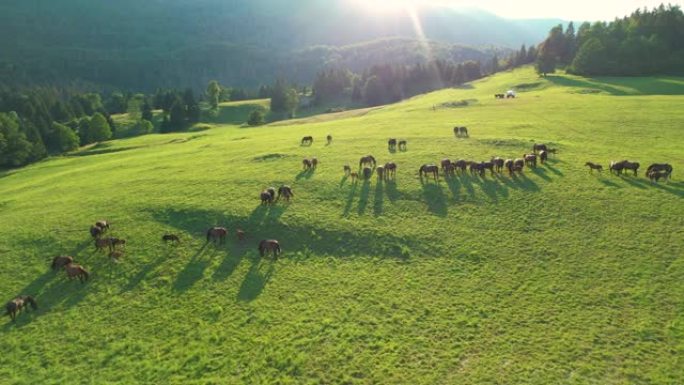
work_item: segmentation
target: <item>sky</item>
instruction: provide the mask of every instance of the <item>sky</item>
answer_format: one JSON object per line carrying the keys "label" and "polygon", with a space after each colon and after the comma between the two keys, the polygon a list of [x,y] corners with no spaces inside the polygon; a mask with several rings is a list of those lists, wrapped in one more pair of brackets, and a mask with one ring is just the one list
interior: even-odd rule
{"label": "sky", "polygon": [[595,21],[600,20],[609,21],[617,17],[622,17],[632,13],[636,9],[646,7],[650,9],[656,7],[662,3],[676,5],[684,8],[684,0],[564,0],[560,1],[556,0],[541,1],[537,0],[360,0],[359,3],[376,12],[404,7],[408,5],[427,4],[452,5],[458,7],[470,7],[485,10],[506,18],[526,19],[533,18],[555,18],[567,20],[586,21]]}

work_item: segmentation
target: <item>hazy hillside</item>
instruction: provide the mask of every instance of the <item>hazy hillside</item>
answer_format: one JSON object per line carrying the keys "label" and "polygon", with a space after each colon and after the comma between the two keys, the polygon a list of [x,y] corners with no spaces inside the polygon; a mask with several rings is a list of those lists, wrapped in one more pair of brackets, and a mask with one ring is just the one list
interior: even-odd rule
{"label": "hazy hillside", "polygon": [[[147,90],[160,86],[201,86],[209,79],[216,78],[227,84],[254,86],[280,75],[308,83],[322,66],[336,61],[357,69],[368,63],[413,61],[422,58],[406,57],[390,47],[358,44],[386,37],[417,38],[415,29],[409,17],[402,13],[390,15],[369,14],[343,0],[330,1],[314,0],[293,2],[259,0],[255,1],[233,0],[154,0],[146,1],[120,0],[115,2],[84,0],[28,0],[0,3],[0,35],[13,37],[0,39],[0,79],[4,84],[52,82],[69,83],[80,81],[115,87]],[[556,20],[531,21],[509,21],[481,11],[458,11],[441,8],[421,9],[419,16],[426,38],[450,45],[515,47],[541,41]],[[480,59],[484,54],[473,49],[452,48],[438,50],[443,58]],[[312,49],[311,46],[344,46],[353,44],[364,52],[332,60],[327,54],[340,48]]]}

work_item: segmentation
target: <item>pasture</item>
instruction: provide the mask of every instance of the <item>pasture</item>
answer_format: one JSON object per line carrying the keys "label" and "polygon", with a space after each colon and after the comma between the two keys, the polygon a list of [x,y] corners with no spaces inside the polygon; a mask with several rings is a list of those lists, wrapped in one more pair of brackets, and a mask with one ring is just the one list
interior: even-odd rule
{"label": "pasture", "polygon": [[[681,384],[684,365],[684,79],[588,79],[557,74],[541,80],[528,68],[497,75],[458,89],[443,90],[358,114],[344,113],[337,119],[313,119],[253,128],[211,121],[207,130],[117,140],[0,175],[0,292],[7,301],[21,294],[34,295],[40,308],[1,320],[0,384],[238,384]],[[438,164],[442,158],[478,160],[523,157],[536,141],[559,149],[546,165],[524,170],[524,176],[464,176],[421,183],[417,171],[424,162]],[[346,162],[356,171],[361,155],[373,154],[380,164],[393,160],[398,166],[396,182],[363,181],[353,184],[342,172]],[[87,228],[100,218],[111,221],[111,234],[126,239],[125,256],[113,264],[103,252],[96,252]],[[90,280],[84,285],[48,268],[53,256],[68,254],[90,271]],[[264,188],[289,184],[295,195],[290,204],[261,205],[259,194]],[[675,166],[671,182],[652,184],[643,174],[649,163],[667,162]],[[639,177],[609,175],[608,162],[624,159],[641,162]],[[257,242],[269,238],[279,239],[283,251],[278,261],[259,257]],[[205,233],[210,226],[226,226],[230,232],[224,245],[206,244]],[[406,151],[388,151],[388,138],[406,139]],[[517,99],[496,100],[493,94],[516,88]],[[316,171],[303,171],[302,158],[318,158]],[[469,138],[455,138],[453,126],[468,126]],[[178,246],[161,242],[165,232],[179,235]],[[603,164],[603,173],[588,173],[587,160]],[[313,135],[312,146],[299,146],[302,136]],[[247,239],[238,243],[234,229],[244,229]]]}

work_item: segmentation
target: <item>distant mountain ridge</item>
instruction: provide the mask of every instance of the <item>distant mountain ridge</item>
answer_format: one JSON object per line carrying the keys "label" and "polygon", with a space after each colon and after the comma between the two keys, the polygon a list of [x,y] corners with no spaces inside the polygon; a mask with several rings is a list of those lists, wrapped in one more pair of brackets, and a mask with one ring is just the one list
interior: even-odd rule
{"label": "distant mountain ridge", "polygon": [[[362,8],[350,6],[345,0],[303,0],[295,2],[278,0],[119,0],[115,1],[73,0],[24,0],[0,3],[0,54],[0,79],[4,84],[67,83],[81,82],[109,88],[148,90],[158,87],[200,87],[209,79],[217,79],[226,84],[253,87],[281,76],[300,82],[310,82],[318,71],[328,65],[335,64],[357,69],[365,65],[381,62],[402,64],[426,59],[417,42],[429,40],[436,57],[453,60],[488,60],[497,49],[518,48],[522,44],[536,44],[545,37],[550,27],[562,21],[558,20],[507,20],[483,11],[430,7],[421,8],[417,14],[424,36],[417,32],[411,19],[405,14],[386,15],[367,13]],[[403,51],[397,42],[405,42]]]}

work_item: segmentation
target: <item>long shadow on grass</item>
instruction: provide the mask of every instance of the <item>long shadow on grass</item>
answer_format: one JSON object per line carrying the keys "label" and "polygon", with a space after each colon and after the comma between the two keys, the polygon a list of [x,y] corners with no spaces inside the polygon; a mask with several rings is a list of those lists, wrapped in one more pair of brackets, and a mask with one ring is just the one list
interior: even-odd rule
{"label": "long shadow on grass", "polygon": [[684,183],[680,182],[676,183],[671,182],[667,184],[651,183],[651,187],[662,190],[678,196],[680,198],[684,198]]}
{"label": "long shadow on grass", "polygon": [[475,197],[475,191],[472,182],[472,177],[468,175],[464,174],[462,174],[458,176],[458,177],[465,189],[471,197]]}
{"label": "long shadow on grass", "polygon": [[384,182],[382,179],[378,179],[375,190],[373,210],[374,214],[376,217],[381,215],[383,211],[384,189]]}
{"label": "long shadow on grass", "polygon": [[634,177],[630,175],[628,176],[622,176],[621,179],[627,183],[631,185],[640,189],[646,189],[647,187],[644,182],[643,180],[637,179],[637,177]]}
{"label": "long shadow on grass", "polygon": [[496,178],[496,176],[489,178],[483,178],[480,182],[482,190],[489,198],[493,202],[498,202],[498,195],[501,195],[503,197],[507,197],[508,195],[507,187],[499,182]]}
{"label": "long shadow on grass", "polygon": [[368,203],[370,192],[370,180],[364,179],[362,183],[361,189],[359,197],[358,209],[357,211],[358,215],[364,215]]}
{"label": "long shadow on grass", "polygon": [[399,191],[397,189],[396,181],[394,180],[390,180],[386,182],[385,190],[390,201],[390,202],[394,202],[399,199],[400,195]]}
{"label": "long shadow on grass", "polygon": [[351,184],[350,189],[347,198],[344,211],[343,214],[344,217],[348,216],[351,210],[358,185],[358,181],[355,181]]}
{"label": "long shadow on grass", "polygon": [[548,176],[546,175],[546,171],[544,168],[538,167],[534,167],[536,168],[531,168],[532,172],[547,182],[551,182],[553,180]]}
{"label": "long shadow on grass", "polygon": [[250,215],[248,219],[249,222],[254,222],[259,223],[267,221],[274,221],[281,217],[284,212],[285,212],[290,205],[287,203],[279,203],[281,204],[265,205],[260,205],[255,208]]}
{"label": "long shadow on grass", "polygon": [[300,172],[296,175],[295,179],[298,181],[302,179],[310,179],[314,174],[314,170],[312,167],[311,169],[307,169]]}
{"label": "long shadow on grass", "polygon": [[252,263],[241,285],[236,298],[240,301],[251,301],[257,298],[263,291],[273,275],[275,262],[257,256],[252,258]]}
{"label": "long shadow on grass", "polygon": [[525,173],[513,174],[511,178],[514,185],[518,188],[528,191],[532,192],[536,192],[540,191],[539,186],[533,181],[526,176]]}
{"label": "long shadow on grass", "polygon": [[423,191],[423,196],[428,206],[428,211],[436,215],[443,217],[447,215],[447,210],[446,197],[443,191],[442,186],[438,183],[426,183],[422,185]]}
{"label": "long shadow on grass", "polygon": [[458,178],[454,176],[450,176],[452,177],[445,178],[447,185],[448,185],[452,195],[454,201],[459,201],[460,199],[460,193],[461,183],[460,183]]}
{"label": "long shadow on grass", "polygon": [[545,167],[553,173],[558,176],[564,176],[564,173],[559,170],[551,165],[551,163],[555,163],[558,161],[550,162],[552,161],[547,161],[544,165]]}
{"label": "long shadow on grass", "polygon": [[225,256],[222,262],[219,266],[214,272],[212,276],[213,280],[224,280],[231,276],[236,269],[240,264],[243,258],[246,254],[248,250],[247,245],[241,243],[237,244],[233,244],[230,248],[229,254]]}

